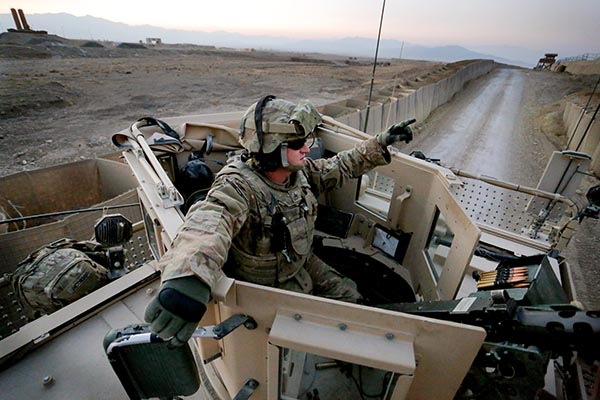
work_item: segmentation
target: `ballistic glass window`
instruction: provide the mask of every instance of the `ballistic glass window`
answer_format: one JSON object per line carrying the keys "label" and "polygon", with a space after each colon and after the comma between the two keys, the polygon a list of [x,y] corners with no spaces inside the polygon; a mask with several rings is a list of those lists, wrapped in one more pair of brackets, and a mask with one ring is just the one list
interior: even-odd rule
{"label": "ballistic glass window", "polygon": [[357,190],[356,199],[357,204],[378,215],[384,218],[387,218],[391,202],[392,195],[394,190],[395,180],[391,177],[382,174],[375,171],[370,171],[370,172],[361,176],[360,179]]}
{"label": "ballistic glass window", "polygon": [[445,221],[447,221],[437,207],[436,208],[435,215],[431,227],[425,249],[425,254],[428,265],[436,281],[439,281],[445,263],[455,235]]}

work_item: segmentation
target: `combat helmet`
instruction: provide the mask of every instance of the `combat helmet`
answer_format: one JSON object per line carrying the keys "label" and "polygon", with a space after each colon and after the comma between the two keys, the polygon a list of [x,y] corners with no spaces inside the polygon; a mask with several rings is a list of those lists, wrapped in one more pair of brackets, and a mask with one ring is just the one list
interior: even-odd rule
{"label": "combat helmet", "polygon": [[273,153],[281,144],[291,141],[304,138],[312,133],[321,122],[321,116],[312,103],[306,100],[302,101],[297,104],[268,95],[251,105],[242,117],[240,129],[240,144],[252,155]]}

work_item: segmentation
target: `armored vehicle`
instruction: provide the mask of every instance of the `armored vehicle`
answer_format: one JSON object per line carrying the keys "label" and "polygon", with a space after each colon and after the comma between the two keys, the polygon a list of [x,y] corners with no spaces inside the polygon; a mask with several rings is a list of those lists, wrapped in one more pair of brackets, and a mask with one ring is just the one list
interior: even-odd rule
{"label": "armored vehicle", "polygon": [[[118,180],[125,195],[117,204],[101,204],[92,221],[50,222],[63,236],[91,240],[91,230],[78,235],[73,226],[94,226],[95,239],[108,261],[109,282],[77,300],[35,318],[21,316],[23,310],[7,271],[1,286],[5,296],[4,314],[15,315],[20,328],[2,332],[0,384],[3,398],[175,398],[179,396],[202,399],[532,399],[544,393],[567,399],[589,398],[599,383],[582,374],[599,359],[600,314],[583,309],[576,299],[568,262],[560,256],[580,218],[598,215],[599,198],[590,190],[589,203],[580,208],[563,194],[515,185],[442,166],[421,154],[406,155],[391,147],[392,161],[320,198],[314,250],[322,259],[356,282],[365,302],[352,304],[226,278],[219,282],[196,333],[188,345],[173,349],[149,331],[143,320],[144,309],[158,289],[160,273],[155,263],[169,248],[191,205],[205,196],[212,176],[239,152],[238,130],[242,113],[226,113],[164,119],[143,118],[112,137],[123,156],[94,162],[91,175],[98,177],[109,170],[109,179]],[[371,136],[324,114],[310,157],[329,157]],[[557,153],[543,179],[557,180],[576,167],[585,168],[586,155]],[[7,232],[2,239],[3,256],[25,258],[14,232]],[[199,175],[182,175],[182,167],[192,162],[199,165]]]}

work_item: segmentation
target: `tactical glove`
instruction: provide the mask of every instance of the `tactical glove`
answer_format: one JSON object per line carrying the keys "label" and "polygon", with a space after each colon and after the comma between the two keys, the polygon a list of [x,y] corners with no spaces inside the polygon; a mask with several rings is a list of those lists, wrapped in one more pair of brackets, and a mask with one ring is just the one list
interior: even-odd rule
{"label": "tactical glove", "polygon": [[413,134],[411,128],[408,126],[416,122],[416,119],[410,119],[399,123],[395,124],[391,126],[385,131],[377,135],[377,139],[380,144],[384,147],[403,140],[405,143],[409,143],[413,138]]}
{"label": "tactical glove", "polygon": [[165,340],[170,338],[169,345],[174,346],[181,346],[190,339],[198,324],[205,312],[210,295],[210,288],[194,276],[189,276],[170,280],[163,283],[157,296],[147,305],[144,319],[150,324],[150,330]]}

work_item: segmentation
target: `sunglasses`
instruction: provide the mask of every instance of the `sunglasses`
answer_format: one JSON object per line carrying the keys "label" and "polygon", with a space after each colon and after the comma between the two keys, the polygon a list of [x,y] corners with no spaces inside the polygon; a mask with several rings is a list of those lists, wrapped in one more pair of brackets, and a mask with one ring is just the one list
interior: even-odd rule
{"label": "sunglasses", "polygon": [[314,135],[310,135],[304,138],[286,142],[289,149],[295,150],[299,150],[304,147],[308,140],[308,147],[310,148],[313,146],[315,139]]}

